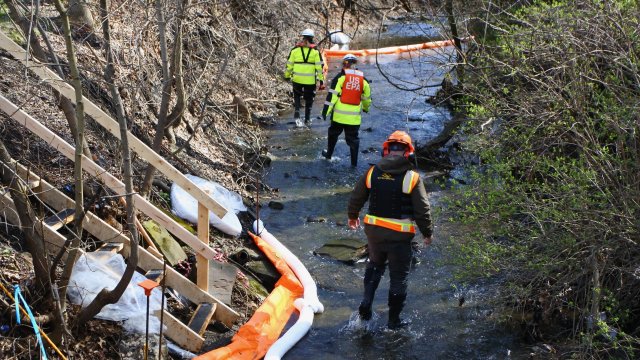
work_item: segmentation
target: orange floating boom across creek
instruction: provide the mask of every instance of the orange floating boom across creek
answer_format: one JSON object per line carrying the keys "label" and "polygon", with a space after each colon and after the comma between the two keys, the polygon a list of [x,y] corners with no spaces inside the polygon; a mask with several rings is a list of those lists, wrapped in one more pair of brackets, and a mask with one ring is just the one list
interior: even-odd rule
{"label": "orange floating boom across creek", "polygon": [[304,291],[300,282],[283,258],[276,253],[273,248],[258,236],[249,233],[257,245],[261,249],[282,275],[272,291],[248,322],[243,325],[234,336],[230,344],[201,355],[195,358],[197,360],[232,359],[259,359],[263,358],[273,343],[276,342],[294,310],[294,300],[301,297]]}
{"label": "orange floating boom across creek", "polygon": [[[397,54],[405,52],[415,51],[450,46],[454,45],[454,40],[444,40],[440,41],[436,41],[402,46],[387,47],[375,49],[347,50],[332,50],[326,49],[322,51],[325,74],[328,69],[328,64],[326,60],[327,57],[341,57],[348,54],[352,54],[358,56],[380,55],[391,54]],[[463,43],[473,38],[471,37],[460,39]]]}
{"label": "orange floating boom across creek", "polygon": [[444,40],[442,41],[429,42],[418,44],[389,47],[374,49],[348,50],[323,50],[323,54],[329,57],[336,57],[343,56],[347,54],[351,54],[359,56],[364,56],[380,54],[393,54],[412,51],[450,46],[454,44],[453,40]]}

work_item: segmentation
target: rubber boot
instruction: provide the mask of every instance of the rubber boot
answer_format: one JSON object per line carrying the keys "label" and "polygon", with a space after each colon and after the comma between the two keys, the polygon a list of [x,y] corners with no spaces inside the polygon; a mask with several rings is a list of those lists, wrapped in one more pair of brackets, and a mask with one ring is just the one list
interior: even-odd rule
{"label": "rubber boot", "polygon": [[384,268],[374,266],[370,267],[367,267],[365,272],[364,279],[364,292],[363,299],[359,306],[359,313],[361,320],[367,321],[371,319],[372,315],[372,305],[375,294],[376,291],[382,276],[384,272]]}
{"label": "rubber boot", "polygon": [[336,145],[338,140],[338,136],[332,136],[330,133],[328,137],[327,149],[323,150],[322,152],[322,156],[329,160],[331,159]]}
{"label": "rubber boot", "polygon": [[310,115],[311,113],[312,108],[308,106],[306,107],[305,108],[305,117],[304,122],[306,125],[310,125],[311,123]]}
{"label": "rubber boot", "polygon": [[400,319],[400,314],[404,306],[406,298],[406,294],[397,294],[389,293],[388,306],[389,304],[389,317],[387,327],[394,330],[408,326],[411,323],[408,321]]}
{"label": "rubber boot", "polygon": [[298,96],[294,95],[294,119],[296,120],[300,118],[300,114],[301,100],[300,96]]}
{"label": "rubber boot", "polygon": [[350,147],[350,153],[351,165],[352,167],[356,167],[357,166],[358,156],[358,147]]}

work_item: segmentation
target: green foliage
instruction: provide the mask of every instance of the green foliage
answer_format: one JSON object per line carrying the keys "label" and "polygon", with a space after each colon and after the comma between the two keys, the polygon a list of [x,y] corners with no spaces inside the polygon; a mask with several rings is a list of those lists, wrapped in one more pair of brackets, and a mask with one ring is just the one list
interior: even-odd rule
{"label": "green foliage", "polygon": [[[470,186],[462,187],[448,205],[456,220],[474,230],[449,245],[463,268],[464,275],[474,274],[484,276],[501,273],[517,291],[518,299],[508,299],[525,308],[542,298],[547,299],[542,305],[548,314],[570,310],[589,314],[596,303],[609,319],[595,329],[586,329],[590,339],[602,337],[614,327],[622,334],[640,322],[640,315],[630,310],[637,307],[637,291],[640,281],[633,273],[640,262],[640,228],[637,221],[640,214],[640,187],[637,182],[640,171],[640,85],[638,80],[640,44],[637,40],[640,15],[638,1],[541,1],[513,10],[508,16],[491,18],[490,22],[501,31],[493,41],[485,43],[469,69],[463,102],[455,105],[465,110],[472,120],[464,129],[467,140],[463,147],[478,154],[483,165],[469,170],[474,180]],[[627,335],[624,341],[627,347],[639,346],[638,339]],[[494,132],[479,125],[488,123],[498,124]],[[592,346],[600,348],[617,343],[609,341]],[[598,267],[598,277],[594,278],[593,269]]]}

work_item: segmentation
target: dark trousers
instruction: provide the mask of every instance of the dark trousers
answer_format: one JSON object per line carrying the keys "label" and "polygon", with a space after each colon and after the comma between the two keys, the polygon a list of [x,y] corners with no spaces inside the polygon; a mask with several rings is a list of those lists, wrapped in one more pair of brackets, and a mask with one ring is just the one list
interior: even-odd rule
{"label": "dark trousers", "polygon": [[360,125],[347,125],[332,121],[328,131],[327,158],[331,158],[340,135],[344,130],[345,134],[345,140],[350,149],[351,163],[352,167],[357,165],[359,145],[359,129]]}
{"label": "dark trousers", "polygon": [[301,98],[304,98],[305,102],[305,121],[309,121],[310,119],[311,110],[315,95],[316,85],[314,84],[308,85],[304,85],[296,83],[292,83],[293,88],[294,104],[294,118],[299,118],[300,116]]}
{"label": "dark trousers", "polygon": [[370,266],[383,269],[388,261],[390,282],[389,294],[406,295],[407,291],[408,280],[412,257],[412,248],[411,241],[414,235],[410,233],[402,233],[372,225],[367,224],[364,229],[368,239],[368,249]]}

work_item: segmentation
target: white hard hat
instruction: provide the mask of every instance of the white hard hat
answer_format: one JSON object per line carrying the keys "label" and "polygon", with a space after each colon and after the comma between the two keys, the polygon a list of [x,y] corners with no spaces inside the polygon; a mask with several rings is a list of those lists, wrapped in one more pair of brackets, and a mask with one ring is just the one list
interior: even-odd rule
{"label": "white hard hat", "polygon": [[358,59],[355,55],[351,54],[347,54],[343,57],[343,61],[348,61],[357,62],[358,60]]}
{"label": "white hard hat", "polygon": [[307,28],[308,29],[303,30],[300,35],[303,36],[312,37],[316,36],[314,34],[314,31],[311,29]]}

